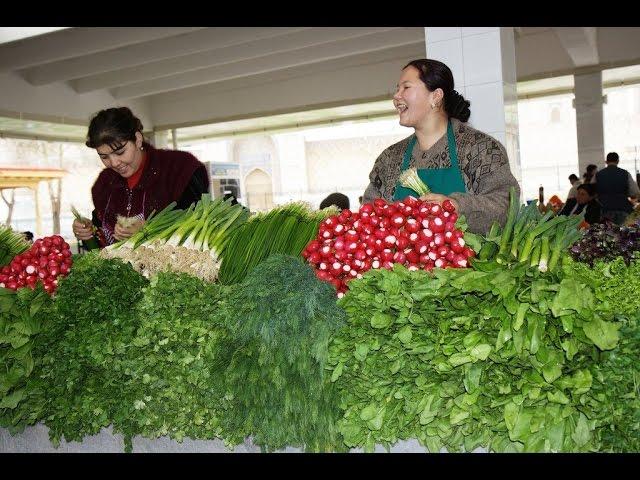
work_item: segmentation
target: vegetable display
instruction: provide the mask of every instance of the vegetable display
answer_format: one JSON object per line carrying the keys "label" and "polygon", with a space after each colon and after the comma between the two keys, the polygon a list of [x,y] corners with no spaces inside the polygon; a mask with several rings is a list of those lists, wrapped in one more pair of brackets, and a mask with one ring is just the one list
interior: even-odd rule
{"label": "vegetable display", "polygon": [[73,262],[69,244],[59,235],[37,239],[29,249],[15,256],[9,265],[5,265],[0,271],[0,287],[16,290],[23,287],[27,287],[33,290],[38,283],[42,283],[47,293],[53,294],[57,288],[59,279],[69,274]]}
{"label": "vegetable display", "polygon": [[[472,451],[479,447],[496,452],[632,452],[640,449],[640,330],[640,255],[633,246],[633,229],[618,229],[596,240],[604,254],[572,258],[572,243],[580,239],[579,216],[561,217],[538,213],[536,205],[520,206],[513,190],[504,229],[496,222],[485,238],[469,234],[451,203],[424,202],[411,197],[392,204],[379,199],[355,212],[330,209],[314,213],[301,203],[288,204],[248,219],[247,210],[206,196],[186,210],[175,210],[175,203],[150,218],[135,236],[110,248],[77,256],[53,295],[39,282],[33,288],[0,289],[0,425],[14,434],[33,424],[44,423],[55,446],[63,439],[77,442],[106,428],[124,436],[125,451],[133,451],[133,437],[222,440],[229,449],[248,440],[268,452],[293,447],[319,452],[391,446],[398,441],[416,439],[430,451]],[[48,256],[66,255],[52,250],[54,238],[39,240],[3,268],[18,275],[47,247],[45,272],[52,275]]]}
{"label": "vegetable display", "polygon": [[321,223],[317,238],[309,243],[303,252],[303,256],[316,270],[318,278],[333,284],[340,298],[347,290],[347,283],[371,269],[391,269],[395,263],[403,264],[413,271],[447,267],[464,268],[468,266],[468,259],[475,256],[475,251],[466,244],[464,231],[456,226],[458,215],[451,201],[445,200],[442,204],[421,201],[409,196],[403,201],[389,203],[382,199],[377,199],[372,203],[363,204],[357,213],[345,208],[339,215],[331,216]]}
{"label": "vegetable display", "polygon": [[299,256],[307,244],[316,236],[320,222],[330,215],[337,213],[337,208],[333,207],[314,212],[305,204],[301,202],[296,202],[277,207],[266,213],[259,213],[253,216],[233,233],[229,239],[228,245],[224,253],[222,264],[219,274],[219,281],[226,285],[234,284],[242,281],[252,269],[271,255],[280,254]]}

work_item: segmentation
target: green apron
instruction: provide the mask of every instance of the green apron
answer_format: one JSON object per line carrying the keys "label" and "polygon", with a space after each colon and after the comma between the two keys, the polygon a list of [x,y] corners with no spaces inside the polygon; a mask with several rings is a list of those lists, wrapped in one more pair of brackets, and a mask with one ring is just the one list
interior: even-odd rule
{"label": "green apron", "polygon": [[[449,168],[432,169],[417,169],[418,177],[430,188],[431,192],[446,195],[456,192],[466,193],[466,189],[459,166],[458,161],[457,152],[453,130],[450,119],[447,128],[447,133],[451,165]],[[414,190],[404,187],[398,181],[393,196],[394,201],[402,200],[408,196],[418,196]],[[409,168],[412,151],[417,140],[414,134],[404,154],[403,161],[401,168],[401,173]]]}

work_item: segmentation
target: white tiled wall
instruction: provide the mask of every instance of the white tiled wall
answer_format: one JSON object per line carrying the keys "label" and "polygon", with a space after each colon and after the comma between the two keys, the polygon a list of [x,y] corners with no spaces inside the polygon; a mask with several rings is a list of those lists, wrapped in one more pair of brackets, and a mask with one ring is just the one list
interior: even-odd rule
{"label": "white tiled wall", "polygon": [[451,69],[454,79],[456,89],[460,86],[465,86],[465,75],[463,49],[463,41],[461,37],[444,40],[431,43],[427,40],[427,58],[435,59],[445,63]]}
{"label": "white tiled wall", "polygon": [[463,38],[464,73],[467,86],[502,81],[502,65],[500,45],[500,35],[498,30],[490,32]]}
{"label": "white tiled wall", "polygon": [[467,99],[471,102],[471,115],[469,123],[475,128],[485,131],[505,131],[504,91],[502,81],[466,86]]}
{"label": "white tiled wall", "polygon": [[426,52],[428,57],[442,61],[451,68],[455,82],[455,88],[471,102],[471,116],[469,122],[473,127],[490,134],[505,145],[513,172],[517,179],[521,180],[518,138],[515,45],[513,28],[503,27],[425,27]]}
{"label": "white tiled wall", "polygon": [[498,27],[465,27],[461,29],[461,33],[463,37],[473,36],[475,35],[498,31],[501,29]]}

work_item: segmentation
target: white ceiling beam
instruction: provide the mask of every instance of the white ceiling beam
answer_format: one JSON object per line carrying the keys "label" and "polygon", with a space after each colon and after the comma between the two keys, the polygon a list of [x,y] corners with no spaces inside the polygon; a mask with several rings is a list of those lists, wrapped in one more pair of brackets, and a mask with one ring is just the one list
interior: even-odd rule
{"label": "white ceiling beam", "polygon": [[354,28],[332,27],[330,28],[314,28],[290,33],[266,40],[244,33],[247,43],[241,44],[177,58],[146,64],[140,68],[132,68],[120,69],[71,81],[70,85],[78,94],[108,88],[112,88],[153,79],[225,64],[298,49],[329,42],[342,40],[394,29],[389,27],[381,28]]}
{"label": "white ceiling beam", "polygon": [[0,73],[6,73],[13,70],[26,68],[41,64],[99,52],[128,45],[172,36],[201,29],[199,27],[75,27],[0,45]]}
{"label": "white ceiling beam", "polygon": [[195,71],[137,83],[116,88],[110,91],[117,100],[139,97],[211,83],[308,64],[322,62],[343,57],[356,56],[361,54],[420,42],[424,42],[424,28],[402,28],[384,32],[377,33],[343,41],[333,42],[273,55],[269,55],[254,59],[241,61],[220,66],[206,68]]}
{"label": "white ceiling beam", "polygon": [[[159,61],[209,50],[213,47],[220,48],[243,43],[249,40],[263,40],[272,37],[309,29],[303,28],[268,27],[252,28],[221,27],[223,28],[207,28],[166,38],[154,40],[126,46],[102,52],[99,57],[87,55],[45,64],[19,71],[20,75],[31,84],[37,86],[84,77],[101,78],[104,73],[113,75],[128,70],[140,72],[143,76],[148,64]],[[142,69],[134,68],[144,64]],[[119,70],[113,70],[115,65]]]}
{"label": "white ceiling beam", "polygon": [[597,27],[553,27],[554,31],[576,67],[581,67],[599,64],[599,55],[597,41]]}

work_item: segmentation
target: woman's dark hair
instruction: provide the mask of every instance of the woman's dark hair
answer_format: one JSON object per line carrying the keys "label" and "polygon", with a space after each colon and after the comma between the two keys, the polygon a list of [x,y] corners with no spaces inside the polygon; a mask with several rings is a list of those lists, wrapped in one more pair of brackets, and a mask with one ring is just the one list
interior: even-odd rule
{"label": "woman's dark hair", "polygon": [[596,184],[592,184],[590,183],[588,184],[582,184],[578,186],[577,190],[584,190],[592,197],[596,195],[597,191],[597,189]]}
{"label": "woman's dark hair", "polygon": [[92,148],[96,148],[102,145],[108,145],[114,150],[118,149],[124,145],[127,141],[136,141],[136,132],[142,133],[143,127],[141,122],[132,112],[129,108],[125,107],[103,109],[92,118],[88,129],[86,146]]}
{"label": "woman's dark hair", "polygon": [[320,209],[324,209],[333,205],[337,207],[342,210],[350,208],[350,203],[349,198],[345,195],[339,192],[335,192],[327,196],[320,204]]}
{"label": "woman's dark hair", "polygon": [[586,172],[592,174],[596,169],[597,171],[598,166],[594,164],[589,164],[586,168]]}
{"label": "woman's dark hair", "polygon": [[444,109],[449,117],[456,118],[463,122],[467,122],[471,114],[470,109],[470,102],[466,99],[454,89],[454,82],[453,75],[449,67],[440,61],[429,59],[417,59],[408,63],[403,69],[412,66],[419,71],[420,78],[430,92],[440,88],[444,91]]}

